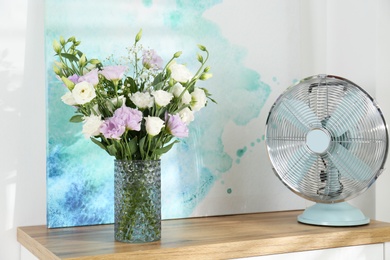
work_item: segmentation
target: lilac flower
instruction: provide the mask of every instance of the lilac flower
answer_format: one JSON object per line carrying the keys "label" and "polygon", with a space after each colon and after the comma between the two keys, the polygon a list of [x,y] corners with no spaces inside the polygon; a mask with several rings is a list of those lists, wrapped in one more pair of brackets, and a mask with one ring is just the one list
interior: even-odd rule
{"label": "lilac flower", "polygon": [[69,80],[76,84],[79,83],[78,78],[79,80],[79,75],[75,74],[73,74],[73,75],[68,77]]}
{"label": "lilac flower", "polygon": [[126,66],[105,66],[101,72],[100,70],[100,74],[102,74],[106,79],[116,81],[122,78],[127,68]]}
{"label": "lilac flower", "polygon": [[158,55],[157,55],[156,51],[152,49],[153,50],[149,50],[143,51],[143,58],[142,63],[145,68],[150,69],[162,69],[163,65],[163,61],[161,57]]}
{"label": "lilac flower", "polygon": [[113,117],[122,122],[122,123],[127,129],[132,130],[140,131],[141,127],[141,122],[143,117],[142,112],[136,109],[130,108],[123,105],[123,106],[116,110]]}
{"label": "lilac flower", "polygon": [[125,131],[126,130],[125,127],[122,122],[114,117],[111,117],[104,121],[100,127],[100,132],[107,138],[120,140],[122,135]]}
{"label": "lilac flower", "polygon": [[167,127],[171,134],[179,138],[188,137],[189,131],[187,126],[181,119],[179,115],[180,114],[171,115],[167,113],[165,114],[165,118],[167,122]]}
{"label": "lilac flower", "polygon": [[98,69],[94,69],[90,71],[89,72],[82,76],[78,79],[78,82],[86,81],[90,83],[95,86],[97,85],[99,81],[98,76]]}

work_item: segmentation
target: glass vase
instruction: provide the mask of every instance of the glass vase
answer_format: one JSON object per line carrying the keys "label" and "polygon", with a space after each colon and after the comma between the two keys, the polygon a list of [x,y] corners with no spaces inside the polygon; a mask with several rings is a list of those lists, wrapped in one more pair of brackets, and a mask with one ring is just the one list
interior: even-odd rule
{"label": "glass vase", "polygon": [[161,236],[161,167],[160,160],[138,160],[133,161],[127,160],[115,160],[114,194],[115,202],[115,220],[114,227],[115,239],[122,242],[135,243],[150,242],[160,240]]}

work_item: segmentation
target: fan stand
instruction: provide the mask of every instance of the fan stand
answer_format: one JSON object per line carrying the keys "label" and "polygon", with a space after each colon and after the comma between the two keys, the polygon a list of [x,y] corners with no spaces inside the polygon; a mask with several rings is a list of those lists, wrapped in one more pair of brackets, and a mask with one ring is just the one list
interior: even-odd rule
{"label": "fan stand", "polygon": [[340,202],[331,204],[317,203],[312,206],[308,207],[302,214],[298,216],[298,222],[306,224],[324,226],[357,226],[369,224],[370,219],[364,215],[360,209],[354,207],[346,202]]}

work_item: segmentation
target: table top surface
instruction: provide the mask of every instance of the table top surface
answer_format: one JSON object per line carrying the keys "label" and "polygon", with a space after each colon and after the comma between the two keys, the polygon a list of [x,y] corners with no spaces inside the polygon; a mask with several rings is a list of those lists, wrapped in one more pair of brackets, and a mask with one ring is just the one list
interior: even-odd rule
{"label": "table top surface", "polygon": [[350,227],[327,227],[302,224],[297,222],[297,217],[302,211],[285,211],[277,212],[260,213],[167,220],[162,220],[162,237],[160,241],[148,243],[131,244],[114,241],[114,225],[101,225],[50,229],[45,226],[34,226],[18,227],[17,240],[28,250],[41,259],[126,259],[130,258],[135,259],[220,259],[246,257],[285,253],[378,243],[390,242],[390,223],[371,220],[369,225]]}

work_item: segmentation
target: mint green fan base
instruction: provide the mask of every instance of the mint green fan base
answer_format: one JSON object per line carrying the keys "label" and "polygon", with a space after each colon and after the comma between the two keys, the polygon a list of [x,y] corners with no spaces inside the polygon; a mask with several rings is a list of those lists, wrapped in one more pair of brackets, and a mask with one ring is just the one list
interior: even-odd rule
{"label": "mint green fan base", "polygon": [[328,204],[321,203],[317,203],[312,206],[308,207],[302,214],[298,216],[298,221],[305,224],[324,226],[357,226],[369,224],[370,219],[364,215],[360,209],[354,207],[346,202],[342,202],[338,203]]}

